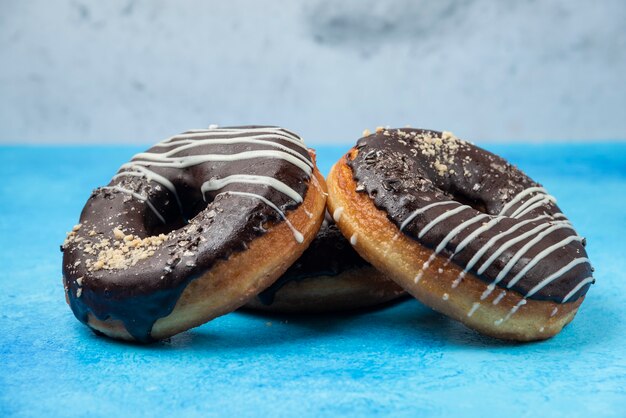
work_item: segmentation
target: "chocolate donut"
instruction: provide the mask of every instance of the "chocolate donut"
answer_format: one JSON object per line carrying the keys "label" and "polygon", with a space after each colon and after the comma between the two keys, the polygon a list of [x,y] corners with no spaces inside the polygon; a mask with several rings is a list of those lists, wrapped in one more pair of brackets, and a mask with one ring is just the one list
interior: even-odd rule
{"label": "chocolate donut", "polygon": [[328,214],[320,230],[305,252],[277,281],[249,302],[246,307],[265,311],[303,313],[340,311],[371,307],[394,299],[405,293],[403,289],[387,278],[357,254],[349,241],[345,239]]}
{"label": "chocolate donut", "polygon": [[556,205],[556,200],[540,185],[503,159],[448,133],[417,129],[379,129],[376,133],[360,139],[352,150],[334,166],[328,180],[330,209],[341,215],[338,225],[345,236],[358,235],[357,252],[421,301],[483,333],[504,339],[523,340],[544,339],[556,334],[572,319],[594,279],[584,246],[586,241],[576,233],[571,224]]}
{"label": "chocolate donut", "polygon": [[122,166],[109,184],[94,191],[83,209],[79,223],[69,234],[63,246],[63,274],[67,300],[76,317],[93,329],[112,337],[145,342],[170,336],[238,308],[276,280],[303,252],[314,237],[323,219],[325,204],[325,185],[312,157],[301,139],[295,134],[282,128],[250,126],[189,131],[162,141]]}

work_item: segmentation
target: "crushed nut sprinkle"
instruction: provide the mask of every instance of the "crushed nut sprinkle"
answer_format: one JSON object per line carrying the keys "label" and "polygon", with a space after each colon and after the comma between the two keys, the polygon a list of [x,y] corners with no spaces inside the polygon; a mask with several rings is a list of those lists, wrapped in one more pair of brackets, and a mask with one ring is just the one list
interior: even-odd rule
{"label": "crushed nut sprinkle", "polygon": [[[77,242],[84,241],[84,244],[79,247],[84,253],[95,256],[94,258],[86,260],[87,269],[90,271],[122,269],[126,269],[134,265],[141,260],[145,259],[154,255],[159,246],[163,244],[168,237],[163,234],[142,238],[132,234],[126,234],[120,226],[113,228],[112,233],[114,240],[107,238],[103,238],[93,241],[84,239],[76,234],[80,226],[76,226],[72,231],[68,233],[64,246],[71,242]],[[93,236],[98,235],[92,230],[88,235]]]}
{"label": "crushed nut sprinkle", "polygon": [[[444,131],[440,136],[432,132],[403,131],[402,129],[391,129],[379,127],[375,131],[386,136],[393,134],[398,138],[398,142],[403,145],[411,147],[411,154],[415,157],[419,153],[426,157],[430,157],[434,159],[430,164],[440,177],[448,174],[454,174],[455,170],[450,168],[455,162],[455,157],[461,146],[466,144],[466,142],[458,138],[452,133],[448,131]],[[465,166],[466,161],[460,162]]]}

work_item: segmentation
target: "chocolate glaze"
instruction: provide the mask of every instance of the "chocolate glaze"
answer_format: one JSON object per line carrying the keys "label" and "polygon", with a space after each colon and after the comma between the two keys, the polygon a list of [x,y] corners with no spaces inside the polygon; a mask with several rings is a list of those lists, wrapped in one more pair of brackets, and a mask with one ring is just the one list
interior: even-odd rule
{"label": "chocolate glaze", "polygon": [[321,276],[336,276],[348,270],[370,266],[364,259],[360,257],[334,224],[326,219],[316,237],[298,260],[270,287],[258,295],[259,300],[266,305],[271,305],[277,292],[288,283]]}
{"label": "chocolate glaze", "polygon": [[[234,252],[243,251],[252,240],[263,234],[267,223],[283,221],[276,209],[284,212],[295,208],[300,204],[276,188],[260,182],[235,181],[213,190],[200,191],[207,180],[223,179],[232,175],[265,176],[279,180],[302,198],[306,193],[313,163],[301,139],[291,132],[275,127],[236,127],[187,132],[159,143],[145,153],[136,155],[129,164],[124,165],[108,186],[96,189],[87,202],[80,217],[80,228],[71,233],[64,244],[63,273],[70,305],[76,317],[86,324],[89,312],[102,321],[110,318],[122,321],[131,335],[139,341],[151,341],[150,333],[154,323],[172,311],[180,295],[189,282],[201,276],[216,262],[227,258]],[[113,247],[122,240],[115,238],[114,227],[143,239],[164,232],[163,243],[154,247],[154,254],[122,268],[97,268],[93,247],[109,240]],[[196,156],[211,156],[209,161],[188,163]],[[158,162],[169,151],[171,159]],[[255,195],[241,195],[234,192],[251,193]],[[263,198],[273,204],[273,209]],[[169,189],[168,182],[175,188]]]}
{"label": "chocolate glaze", "polygon": [[[586,293],[591,283],[592,268],[587,259],[583,240],[571,229],[566,227],[554,230],[534,244],[523,247],[540,234],[567,221],[549,195],[538,192],[523,192],[529,188],[541,186],[504,159],[446,133],[417,129],[388,129],[362,138],[357,142],[358,156],[346,162],[352,168],[358,191],[369,195],[376,207],[386,212],[389,219],[397,226],[407,235],[429,248],[436,249],[455,227],[482,214],[488,215],[461,229],[439,253],[450,258],[464,270],[482,247],[489,248],[468,270],[487,283],[493,283],[509,261],[518,254],[517,260],[496,285],[506,289],[514,277],[530,263],[535,262],[510,288],[529,298],[561,302],[569,295],[567,302],[573,302]],[[469,240],[469,244],[452,257],[465,238],[490,221],[492,226]],[[477,270],[504,245],[514,243],[496,257],[481,274]],[[490,247],[485,245],[496,235],[518,227],[515,231],[501,237]],[[430,207],[420,214],[415,212],[436,202],[454,202]],[[543,281],[552,275],[554,279],[541,288]],[[505,206],[517,196],[524,196],[515,203]],[[529,233],[527,238],[522,238],[524,234],[536,228],[538,233]],[[566,266],[574,260],[576,264],[570,269]],[[536,221],[524,222],[540,216],[544,216]],[[451,215],[445,219],[438,217],[447,213]],[[430,229],[418,236],[430,223]],[[563,267],[563,275],[557,275]]]}

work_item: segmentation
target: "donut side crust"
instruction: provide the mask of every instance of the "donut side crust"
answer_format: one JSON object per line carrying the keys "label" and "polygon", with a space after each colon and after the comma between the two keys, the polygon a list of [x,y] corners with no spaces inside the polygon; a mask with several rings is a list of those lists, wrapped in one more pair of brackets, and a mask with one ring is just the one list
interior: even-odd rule
{"label": "donut side crust", "polygon": [[418,281],[416,276],[433,251],[405,235],[387,217],[385,212],[377,208],[367,194],[357,192],[351,168],[346,164],[346,158],[354,158],[359,151],[354,148],[333,166],[327,180],[329,209],[333,214],[340,207],[341,216],[335,221],[344,236],[350,237],[357,233],[358,239],[355,248],[362,257],[395,281],[413,296],[433,309],[461,322],[467,326],[486,335],[504,340],[527,341],[544,340],[555,335],[573,319],[584,297],[572,303],[560,304],[554,302],[527,299],[524,305],[522,294],[509,290],[496,301],[503,289],[498,288],[484,300],[479,300],[488,285],[469,271],[456,288],[452,285],[463,270],[453,262],[446,263],[447,257],[437,255]]}
{"label": "donut side crust", "polygon": [[[171,313],[155,322],[151,332],[151,337],[156,340],[166,338],[209,321],[217,317],[237,309],[268,287],[296,261],[315,237],[323,220],[326,201],[326,187],[324,179],[316,166],[309,181],[309,186],[303,201],[297,208],[286,213],[287,220],[303,235],[303,243],[298,243],[294,238],[293,233],[286,221],[274,224],[266,225],[267,232],[250,242],[247,250],[233,254],[228,259],[217,262],[202,276],[190,282],[184,290]],[[90,327],[111,337],[130,341],[134,340],[121,321],[110,319],[102,321],[89,313],[88,323]]]}
{"label": "donut side crust", "polygon": [[335,276],[322,276],[312,277],[297,281],[291,281],[276,292],[273,303],[268,305],[261,302],[258,298],[254,298],[246,304],[246,308],[270,312],[293,313],[316,313],[351,310],[376,306],[395,299],[405,293],[403,289],[373,267],[366,266],[347,270]]}

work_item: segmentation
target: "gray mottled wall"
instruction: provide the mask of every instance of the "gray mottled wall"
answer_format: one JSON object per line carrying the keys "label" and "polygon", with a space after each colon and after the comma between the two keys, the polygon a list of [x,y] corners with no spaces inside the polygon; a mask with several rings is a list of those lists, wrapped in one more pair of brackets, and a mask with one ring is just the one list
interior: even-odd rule
{"label": "gray mottled wall", "polygon": [[310,142],[353,142],[364,128],[378,125],[419,126],[451,131],[474,140],[548,139],[626,139],[626,2],[570,0],[534,1],[445,0],[251,1],[149,0],[99,1],[74,0],[0,0],[0,142],[151,142],[182,130],[215,124],[281,124],[301,133]]}

